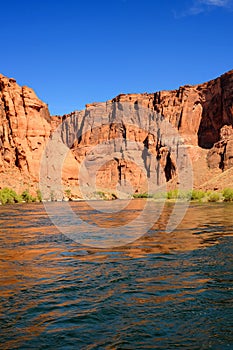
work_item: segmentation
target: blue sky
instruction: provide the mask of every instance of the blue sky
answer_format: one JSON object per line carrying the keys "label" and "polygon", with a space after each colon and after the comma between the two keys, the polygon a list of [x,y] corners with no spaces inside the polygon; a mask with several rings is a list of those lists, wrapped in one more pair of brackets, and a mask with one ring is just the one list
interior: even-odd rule
{"label": "blue sky", "polygon": [[9,77],[14,77],[20,85],[27,85],[33,88],[41,99],[48,104],[51,114],[62,114],[84,108],[85,104],[96,101],[104,101],[113,97],[120,93],[131,93],[154,92],[160,90],[173,89],[185,84],[195,84],[210,80],[233,68],[233,0],[165,0],[161,1],[151,0],[107,0],[91,1],[67,0],[63,1],[43,0],[38,1],[13,0],[1,2],[0,59],[0,72]]}

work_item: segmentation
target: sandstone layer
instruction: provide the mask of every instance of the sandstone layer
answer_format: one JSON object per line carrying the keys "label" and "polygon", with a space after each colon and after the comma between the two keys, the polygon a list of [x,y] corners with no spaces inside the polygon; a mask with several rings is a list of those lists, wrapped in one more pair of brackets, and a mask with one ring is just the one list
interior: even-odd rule
{"label": "sandstone layer", "polygon": [[[227,181],[220,181],[228,175],[228,183],[231,183],[231,170],[233,163],[233,70],[209,82],[195,86],[185,85],[176,90],[152,93],[120,95],[113,99],[104,103],[95,103],[87,105],[85,111],[77,111],[65,116],[50,116],[48,106],[37,98],[33,90],[27,87],[20,87],[14,79],[0,75],[0,187],[8,186],[19,192],[28,188],[33,192],[38,188],[41,176],[47,187],[46,197],[55,191],[55,197],[63,198],[65,192],[72,192],[74,197],[92,196],[94,192],[103,191],[117,192],[119,196],[126,193],[153,191],[163,188],[182,185],[184,189],[190,187],[192,181],[195,188],[221,189]],[[62,185],[57,187],[57,181]]]}

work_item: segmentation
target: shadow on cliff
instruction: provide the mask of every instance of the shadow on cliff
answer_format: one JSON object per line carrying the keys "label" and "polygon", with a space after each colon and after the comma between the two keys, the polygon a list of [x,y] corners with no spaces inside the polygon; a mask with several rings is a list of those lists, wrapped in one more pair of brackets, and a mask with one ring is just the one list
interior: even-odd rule
{"label": "shadow on cliff", "polygon": [[208,149],[212,148],[214,144],[220,140],[220,129],[225,125],[233,125],[233,121],[232,104],[233,104],[232,89],[229,88],[233,82],[231,74],[226,74],[215,80],[208,83],[203,90],[203,85],[199,88],[201,96],[202,114],[201,120],[198,131],[198,145],[202,148]]}

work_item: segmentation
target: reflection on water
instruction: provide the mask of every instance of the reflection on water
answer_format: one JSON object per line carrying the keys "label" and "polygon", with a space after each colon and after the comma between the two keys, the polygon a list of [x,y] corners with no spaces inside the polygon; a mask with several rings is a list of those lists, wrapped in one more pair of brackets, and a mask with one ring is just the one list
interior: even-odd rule
{"label": "reflection on water", "polygon": [[[112,249],[96,249],[82,246],[70,240],[56,229],[49,220],[42,204],[5,206],[0,208],[0,330],[0,349],[175,349],[231,349],[233,341],[232,325],[233,279],[232,243],[233,225],[233,205],[224,204],[191,205],[178,229],[170,233],[166,233],[166,224],[173,209],[173,204],[166,204],[160,217],[148,233],[136,241],[123,247]],[[97,225],[109,227],[127,222],[142,209],[144,201],[135,199],[120,216],[94,212],[86,202],[71,203],[72,208],[88,221],[93,213]],[[50,203],[56,206],[58,214],[62,215],[62,203]]]}

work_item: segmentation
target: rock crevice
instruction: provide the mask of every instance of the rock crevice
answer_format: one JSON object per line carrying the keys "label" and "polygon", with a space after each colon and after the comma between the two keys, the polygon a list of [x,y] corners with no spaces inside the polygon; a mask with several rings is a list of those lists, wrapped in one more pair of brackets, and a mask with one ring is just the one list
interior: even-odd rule
{"label": "rock crevice", "polygon": [[[183,169],[187,166],[184,155],[185,146],[192,161],[194,176],[194,185],[197,187],[220,172],[224,172],[233,166],[233,71],[229,71],[220,77],[206,83],[193,86],[185,85],[176,90],[139,94],[121,94],[106,103],[95,103],[87,105],[85,111],[76,111],[64,116],[50,116],[47,104],[39,100],[32,89],[19,86],[14,79],[0,75],[0,187],[9,186],[17,190],[29,186],[34,189],[38,188],[40,163],[42,155],[50,136],[60,125],[60,136],[63,143],[69,150],[64,164],[63,175],[64,186],[71,188],[79,188],[79,169],[82,163],[86,160],[89,167],[97,161],[99,168],[96,178],[97,187],[104,188],[113,188],[122,183],[130,183],[136,192],[147,190],[146,179],[153,179],[158,187],[176,179],[180,165]],[[164,119],[176,132],[170,134],[162,124]],[[147,110],[147,119],[142,118],[142,109]],[[127,104],[128,118],[125,117],[125,108]],[[104,162],[105,152],[108,159]]]}

